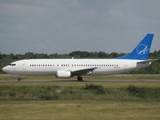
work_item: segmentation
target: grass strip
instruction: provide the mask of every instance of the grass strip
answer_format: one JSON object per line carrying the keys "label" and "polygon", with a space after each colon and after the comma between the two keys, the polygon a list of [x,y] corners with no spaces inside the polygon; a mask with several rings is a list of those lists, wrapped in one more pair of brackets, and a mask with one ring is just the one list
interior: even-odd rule
{"label": "grass strip", "polygon": [[44,100],[82,100],[101,101],[120,101],[125,102],[123,101],[130,102],[135,102],[139,101],[150,102],[160,102],[160,87],[152,87],[136,86],[132,85],[121,87],[113,87],[108,88],[103,86],[104,85],[100,85],[89,83],[91,84],[87,84],[80,86],[69,86],[49,85],[36,85],[32,86],[26,85],[21,86],[11,85],[1,85],[0,88],[0,101],[30,101],[37,100],[35,101]]}
{"label": "grass strip", "polygon": [[6,102],[1,102],[0,100],[0,112],[1,110],[0,118],[4,120],[32,120],[30,119],[39,120],[49,119],[62,120],[92,120],[107,120],[105,119],[114,120],[152,120],[150,119],[159,120],[160,118],[160,104],[156,102],[152,103],[140,102],[125,102],[97,101],[31,101],[27,102],[21,101],[12,102],[14,101]]}

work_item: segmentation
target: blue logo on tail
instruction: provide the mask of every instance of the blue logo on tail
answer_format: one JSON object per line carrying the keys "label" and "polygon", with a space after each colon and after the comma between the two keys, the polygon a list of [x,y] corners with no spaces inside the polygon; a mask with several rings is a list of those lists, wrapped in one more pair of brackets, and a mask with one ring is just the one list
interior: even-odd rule
{"label": "blue logo on tail", "polygon": [[149,50],[148,46],[144,44],[139,44],[141,45],[138,45],[136,49],[138,54],[141,55],[145,55],[148,51]]}

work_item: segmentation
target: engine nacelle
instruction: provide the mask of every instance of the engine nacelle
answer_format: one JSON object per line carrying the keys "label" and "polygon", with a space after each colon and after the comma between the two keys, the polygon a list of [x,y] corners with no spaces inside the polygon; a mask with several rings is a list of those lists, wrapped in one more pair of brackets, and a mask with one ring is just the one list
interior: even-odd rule
{"label": "engine nacelle", "polygon": [[71,72],[69,71],[62,70],[58,70],[56,76],[58,78],[70,78],[71,76]]}

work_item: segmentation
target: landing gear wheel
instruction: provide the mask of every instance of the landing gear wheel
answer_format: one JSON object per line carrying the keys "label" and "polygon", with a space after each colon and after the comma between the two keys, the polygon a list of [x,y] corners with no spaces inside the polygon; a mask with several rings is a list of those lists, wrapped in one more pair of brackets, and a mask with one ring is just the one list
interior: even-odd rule
{"label": "landing gear wheel", "polygon": [[77,79],[78,81],[82,81],[84,79],[80,76],[78,76]]}
{"label": "landing gear wheel", "polygon": [[19,76],[17,80],[20,81],[21,81],[21,78]]}

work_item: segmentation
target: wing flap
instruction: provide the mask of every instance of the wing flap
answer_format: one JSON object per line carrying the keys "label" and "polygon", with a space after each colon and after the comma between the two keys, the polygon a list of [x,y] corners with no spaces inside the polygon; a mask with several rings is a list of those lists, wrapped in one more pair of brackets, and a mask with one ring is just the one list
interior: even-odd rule
{"label": "wing flap", "polygon": [[93,73],[96,68],[97,70],[97,67],[90,67],[92,68],[88,68],[74,69],[70,70],[73,77],[74,76],[76,75],[79,76],[86,74],[90,74]]}

